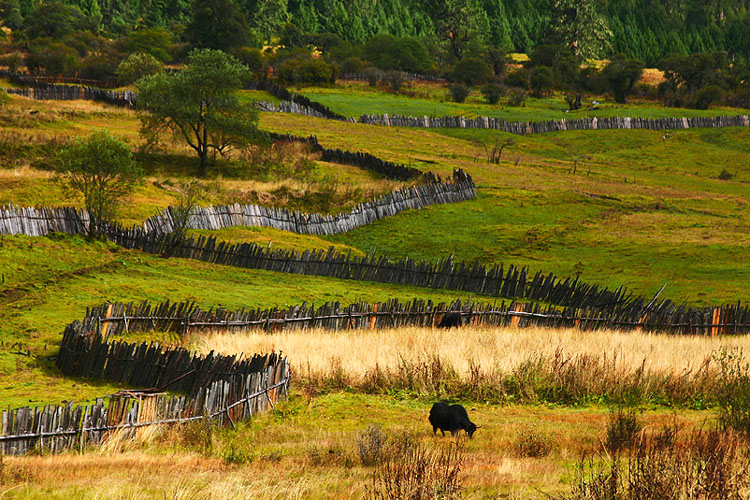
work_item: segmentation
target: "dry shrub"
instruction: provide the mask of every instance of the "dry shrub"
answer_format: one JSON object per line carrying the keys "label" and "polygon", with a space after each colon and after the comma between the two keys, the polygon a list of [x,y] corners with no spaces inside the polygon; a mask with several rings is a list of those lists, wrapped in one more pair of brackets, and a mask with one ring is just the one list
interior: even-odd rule
{"label": "dry shrub", "polygon": [[381,461],[373,471],[371,482],[366,488],[365,500],[408,500],[457,499],[462,487],[461,469],[463,461],[463,441],[459,438],[442,447],[430,446],[419,441],[414,435],[404,433],[391,440],[388,460]]}
{"label": "dry shrub", "polygon": [[659,500],[664,499],[697,500],[719,499],[738,500],[746,498],[750,483],[750,476],[746,472],[750,464],[750,455],[747,443],[739,433],[714,430],[692,430],[682,435],[666,439],[661,435],[644,436],[633,444],[632,450],[626,453],[616,453],[599,462],[592,461],[582,462],[571,494],[559,499],[594,500]]}
{"label": "dry shrub", "polygon": [[357,442],[361,465],[365,466],[376,465],[382,461],[386,455],[386,436],[380,425],[371,425],[357,435]]}
{"label": "dry shrub", "polygon": [[328,445],[315,445],[310,447],[307,451],[307,459],[309,464],[315,466],[324,466],[329,467],[331,466],[348,468],[354,466],[354,461],[350,455],[344,447],[338,444],[332,444]]}
{"label": "dry shrub", "polygon": [[518,435],[514,447],[519,456],[531,458],[540,458],[549,455],[553,448],[555,443],[551,437],[532,428],[528,428],[522,430]]}
{"label": "dry shrub", "polygon": [[635,441],[638,433],[642,427],[638,418],[638,411],[634,408],[626,408],[620,407],[616,411],[612,411],[609,416],[606,433],[605,448],[611,452],[616,452],[624,448],[631,446]]}
{"label": "dry shrub", "polygon": [[301,142],[291,142],[277,141],[266,147],[257,146],[249,149],[244,153],[242,161],[252,166],[255,171],[263,176],[274,178],[292,178],[306,180],[315,168],[314,155],[309,145]]}

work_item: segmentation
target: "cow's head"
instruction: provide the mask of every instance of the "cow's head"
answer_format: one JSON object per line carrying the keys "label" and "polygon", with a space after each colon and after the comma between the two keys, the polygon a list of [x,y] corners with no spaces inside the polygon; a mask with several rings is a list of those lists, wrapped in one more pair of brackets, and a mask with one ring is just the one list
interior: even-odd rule
{"label": "cow's head", "polygon": [[470,439],[471,437],[472,439],[473,434],[480,426],[478,426],[473,423],[469,422],[469,423],[465,428],[465,430]]}

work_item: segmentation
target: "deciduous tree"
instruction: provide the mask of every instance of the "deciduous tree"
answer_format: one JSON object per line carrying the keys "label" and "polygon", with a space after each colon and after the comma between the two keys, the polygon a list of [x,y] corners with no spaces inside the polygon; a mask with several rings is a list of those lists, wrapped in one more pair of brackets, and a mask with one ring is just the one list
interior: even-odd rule
{"label": "deciduous tree", "polygon": [[58,178],[71,190],[82,196],[90,218],[88,229],[90,237],[97,238],[103,236],[107,223],[113,221],[118,205],[124,196],[132,190],[142,176],[142,170],[133,159],[131,151],[126,144],[110,135],[105,130],[93,134],[85,139],[75,139],[60,151],[56,167]]}
{"label": "deciduous tree", "polygon": [[225,155],[233,149],[265,141],[265,135],[257,129],[258,113],[251,105],[240,105],[237,94],[249,76],[249,70],[233,57],[220,51],[208,49],[195,49],[188,55],[187,65],[181,72],[170,74],[163,73],[145,77],[135,83],[138,90],[138,106],[141,111],[141,133],[151,145],[155,143],[167,132],[177,141],[184,142],[195,151],[199,158],[198,175],[204,176],[209,165],[211,153]]}

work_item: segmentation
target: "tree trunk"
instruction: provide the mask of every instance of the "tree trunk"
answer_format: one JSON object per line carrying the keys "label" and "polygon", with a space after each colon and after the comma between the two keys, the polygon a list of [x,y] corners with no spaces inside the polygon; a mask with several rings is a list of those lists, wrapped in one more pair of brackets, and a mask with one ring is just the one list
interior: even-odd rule
{"label": "tree trunk", "polygon": [[199,153],[200,161],[198,172],[198,176],[202,178],[205,177],[208,163],[208,152],[204,149]]}

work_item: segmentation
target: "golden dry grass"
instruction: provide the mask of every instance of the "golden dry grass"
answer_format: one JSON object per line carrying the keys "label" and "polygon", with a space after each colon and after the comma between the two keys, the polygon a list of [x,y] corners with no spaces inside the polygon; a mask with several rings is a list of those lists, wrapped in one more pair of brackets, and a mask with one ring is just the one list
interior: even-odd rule
{"label": "golden dry grass", "polygon": [[424,328],[402,328],[385,330],[330,331],[326,330],[273,332],[253,331],[238,333],[216,332],[194,339],[195,348],[203,352],[214,350],[224,353],[261,353],[281,350],[289,357],[296,373],[325,372],[335,365],[356,380],[377,367],[382,370],[395,370],[405,361],[413,363],[438,358],[450,365],[462,377],[469,376],[472,365],[491,371],[511,372],[530,359],[549,358],[559,355],[570,358],[588,356],[603,360],[606,365],[616,370],[632,371],[641,368],[650,371],[675,375],[697,370],[721,348],[750,350],[750,337],[713,337],[683,336],[611,331],[588,332],[574,329],[518,328],[465,328],[459,331]]}

